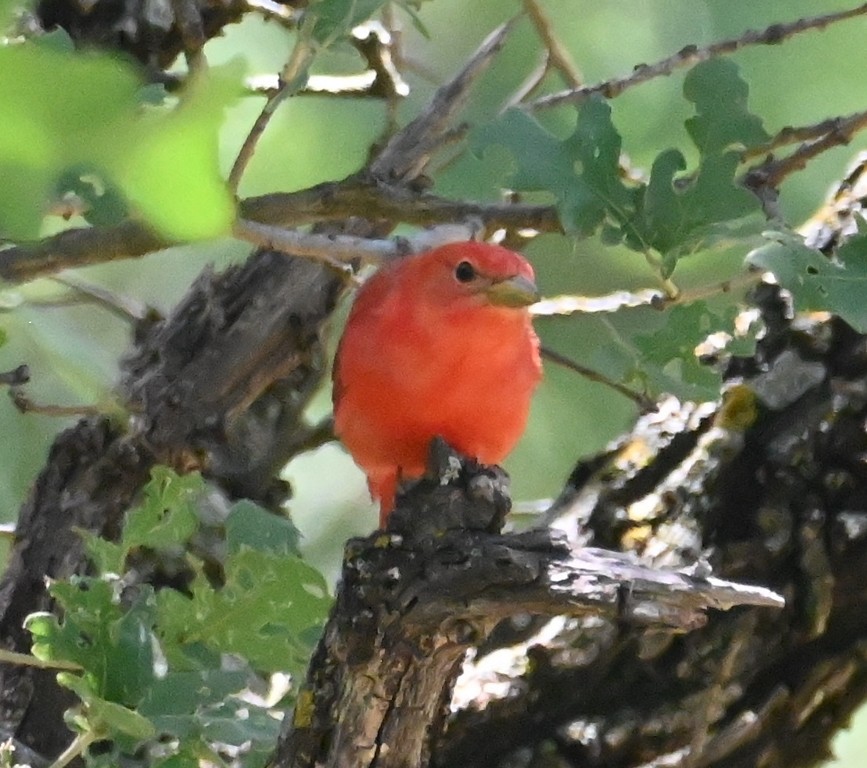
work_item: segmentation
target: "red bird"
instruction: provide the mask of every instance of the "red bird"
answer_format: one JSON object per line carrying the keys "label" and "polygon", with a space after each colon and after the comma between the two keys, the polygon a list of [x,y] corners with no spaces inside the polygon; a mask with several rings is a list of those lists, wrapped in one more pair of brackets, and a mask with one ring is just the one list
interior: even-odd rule
{"label": "red bird", "polygon": [[455,449],[488,465],[501,462],[518,440],[525,428],[531,397],[541,377],[539,345],[527,307],[538,299],[533,269],[522,256],[499,246],[473,242],[451,244],[388,264],[371,277],[358,292],[337,351],[333,377],[335,431],[367,477],[371,495],[380,502],[380,525],[384,524],[393,507],[398,481],[424,475],[430,442],[439,435]]}

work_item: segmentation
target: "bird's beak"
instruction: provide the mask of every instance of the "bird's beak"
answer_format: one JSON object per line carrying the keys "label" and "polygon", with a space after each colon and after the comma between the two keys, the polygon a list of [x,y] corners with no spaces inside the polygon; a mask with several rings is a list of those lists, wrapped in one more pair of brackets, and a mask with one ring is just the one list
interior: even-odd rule
{"label": "bird's beak", "polygon": [[540,300],[540,294],[534,282],[523,276],[519,275],[514,277],[495,282],[486,288],[484,292],[490,303],[495,305],[516,308],[530,305]]}

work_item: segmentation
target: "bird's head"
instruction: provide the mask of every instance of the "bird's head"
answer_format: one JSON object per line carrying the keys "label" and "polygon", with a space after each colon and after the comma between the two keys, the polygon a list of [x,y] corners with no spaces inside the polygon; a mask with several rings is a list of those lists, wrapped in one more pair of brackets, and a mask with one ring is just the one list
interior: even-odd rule
{"label": "bird's head", "polygon": [[461,242],[445,245],[414,258],[414,264],[429,300],[455,308],[487,306],[503,308],[523,308],[538,301],[539,295],[532,266],[521,255],[500,246],[476,242]]}

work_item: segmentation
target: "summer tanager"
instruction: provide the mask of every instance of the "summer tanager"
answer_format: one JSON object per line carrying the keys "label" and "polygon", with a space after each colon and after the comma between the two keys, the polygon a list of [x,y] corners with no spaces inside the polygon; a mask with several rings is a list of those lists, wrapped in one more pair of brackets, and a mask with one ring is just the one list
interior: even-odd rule
{"label": "summer tanager", "polygon": [[521,256],[500,246],[471,242],[446,245],[417,256],[404,258],[380,269],[359,290],[340,341],[334,367],[334,413],[336,433],[367,476],[371,495],[380,502],[380,522],[383,526],[393,508],[398,482],[424,474],[430,443],[437,436],[462,453],[489,465],[502,461],[523,433],[533,392],[541,377],[539,346],[527,307],[538,299],[532,266]]}

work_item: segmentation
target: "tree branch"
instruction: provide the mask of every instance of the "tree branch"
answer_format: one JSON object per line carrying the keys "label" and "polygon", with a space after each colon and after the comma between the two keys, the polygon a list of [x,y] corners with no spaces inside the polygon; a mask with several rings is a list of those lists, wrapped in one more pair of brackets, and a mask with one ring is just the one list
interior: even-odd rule
{"label": "tree branch", "polygon": [[[763,162],[747,170],[743,175],[743,184],[761,196],[761,189],[776,189],[789,175],[806,167],[809,161],[826,151],[835,147],[849,144],[856,133],[867,128],[867,110],[842,118],[835,118],[813,127],[814,131],[827,125],[827,129],[813,140],[805,142],[790,155],[779,159],[769,158]],[[801,129],[806,133],[809,129]],[[793,135],[797,132],[792,129]]]}
{"label": "tree branch", "polygon": [[382,151],[369,166],[369,174],[376,179],[386,181],[403,181],[416,178],[423,172],[430,159],[448,135],[452,121],[464,105],[471,87],[502,47],[513,25],[513,21],[498,27],[486,38],[456,76],[448,83],[438,89],[431,101],[424,110],[388,142]]}
{"label": "tree branch", "polygon": [[35,243],[0,249],[0,278],[10,282],[22,282],[53,274],[65,269],[92,265],[120,259],[138,257],[169,247],[175,244],[155,234],[143,222],[128,220],[109,227],[72,229],[57,234]]}
{"label": "tree branch", "polygon": [[287,726],[272,765],[281,768],[321,765],[384,766],[426,765],[443,730],[449,697],[467,649],[480,645],[501,621],[520,614],[606,617],[619,622],[684,631],[704,625],[707,608],[726,609],[741,605],[782,608],[784,599],[767,589],[739,585],[700,575],[656,570],[622,554],[570,547],[563,536],[544,530],[508,535],[498,533],[509,505],[507,478],[500,469],[481,467],[452,453],[444,443],[434,443],[430,476],[399,498],[386,532],[350,542],[335,606],[292,719]]}
{"label": "tree branch", "polygon": [[[397,252],[401,246],[391,241],[357,246],[334,235],[327,255],[319,238],[285,230],[278,232],[274,227],[298,226],[316,221],[337,221],[353,216],[361,209],[371,218],[426,227],[457,222],[478,221],[484,226],[480,236],[487,236],[497,229],[530,229],[541,232],[558,232],[562,229],[554,206],[499,203],[488,204],[453,200],[409,190],[403,187],[374,183],[363,176],[352,176],[341,182],[328,182],[294,193],[274,193],[242,200],[239,205],[241,217],[235,225],[235,235],[254,244],[298,243],[298,255],[320,260],[331,260],[336,267],[344,259],[350,260],[362,256],[376,258],[377,249],[387,256]],[[142,222],[129,220],[112,227],[71,229],[32,244],[24,244],[0,250],[0,277],[9,282],[22,282],[55,274],[62,270],[146,255],[178,244],[157,236]]]}
{"label": "tree branch", "polygon": [[732,53],[744,47],[754,45],[776,45],[797,34],[816,29],[823,29],[832,24],[867,14],[867,3],[851,9],[802,19],[787,23],[776,23],[760,31],[749,30],[739,37],[717,42],[702,48],[695,45],[686,46],[676,53],[653,64],[641,64],[636,66],[630,75],[609,80],[595,85],[566,90],[542,97],[525,105],[529,109],[538,110],[568,104],[579,105],[595,94],[609,99],[615,98],[628,89],[659,77],[670,75],[675,71],[709,59],[715,56]]}
{"label": "tree branch", "polygon": [[566,84],[573,89],[580,88],[583,84],[583,78],[569,52],[556,35],[554,30],[554,26],[541,4],[538,0],[523,0],[523,5],[547,51],[546,69],[553,68],[558,71]]}
{"label": "tree branch", "polygon": [[280,75],[278,89],[269,95],[264,106],[244,140],[230,171],[228,178],[228,184],[233,193],[237,191],[239,183],[261,137],[280,104],[288,97],[298,91],[305,84],[307,71],[316,53],[311,34],[317,19],[315,12],[304,16],[298,31],[296,41],[291,54]]}
{"label": "tree branch", "polygon": [[[817,123],[804,126],[787,126],[781,129],[766,143],[745,149],[741,155],[743,161],[770,154],[777,149],[798,142],[807,142],[822,138],[830,134],[838,134],[846,132],[848,125],[864,117],[864,111],[850,115],[828,118]],[[850,129],[851,133],[855,132]]]}

